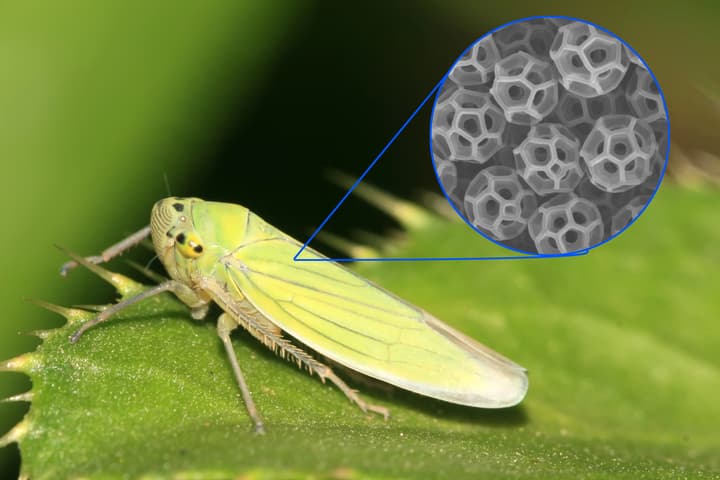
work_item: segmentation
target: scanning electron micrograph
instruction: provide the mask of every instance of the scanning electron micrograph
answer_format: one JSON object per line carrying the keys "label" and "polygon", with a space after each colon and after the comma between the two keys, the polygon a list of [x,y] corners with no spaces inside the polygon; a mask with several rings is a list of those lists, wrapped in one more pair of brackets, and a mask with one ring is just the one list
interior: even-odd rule
{"label": "scanning electron micrograph", "polygon": [[450,70],[436,97],[431,123],[432,154],[439,181],[450,202],[466,220],[487,237],[512,249],[528,253],[559,254],[589,249],[620,233],[641,214],[659,186],[669,147],[668,118],[660,88],[645,63],[622,40],[596,26],[577,19],[550,17],[511,23],[474,43]]}

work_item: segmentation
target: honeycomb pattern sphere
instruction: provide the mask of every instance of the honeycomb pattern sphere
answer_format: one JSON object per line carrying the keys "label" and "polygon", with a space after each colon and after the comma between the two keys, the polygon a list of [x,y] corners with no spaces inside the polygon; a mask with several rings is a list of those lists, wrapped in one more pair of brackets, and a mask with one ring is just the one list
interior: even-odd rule
{"label": "honeycomb pattern sphere", "polygon": [[599,188],[612,193],[625,191],[641,184],[651,176],[653,158],[657,150],[656,140],[653,131],[645,121],[628,115],[609,115],[599,119],[583,144],[581,151],[581,157],[588,172],[589,177],[592,183]]}
{"label": "honeycomb pattern sphere", "polygon": [[591,202],[572,194],[558,194],[540,206],[529,221],[529,232],[534,241],[539,253],[548,254],[567,253],[586,249],[600,242],[603,237],[603,225],[598,208]]}
{"label": "honeycomb pattern sphere", "polygon": [[561,192],[567,193],[572,191],[584,176],[579,157],[580,142],[567,127],[559,124],[548,124],[542,123],[532,127],[524,141],[517,147],[513,151],[518,172],[528,185],[539,195],[546,195]]}
{"label": "honeycomb pattern sphere", "polygon": [[511,168],[500,166],[494,166],[481,171],[469,185],[464,197],[465,209],[469,218],[473,224],[489,233],[492,237],[498,240],[506,240],[517,237],[524,231],[530,216],[536,208],[536,200],[534,195],[523,185],[515,172]]}
{"label": "honeycomb pattern sphere", "polygon": [[492,36],[488,36],[474,44],[471,48],[458,62],[450,73],[449,78],[456,83],[468,87],[478,86],[487,84],[493,80],[494,76],[494,66],[501,58],[500,54]]}
{"label": "honeycomb pattern sphere", "polygon": [[502,60],[495,65],[495,80],[490,91],[494,99],[504,112],[506,119],[510,122],[520,124],[533,124],[541,121],[555,108],[558,98],[558,88],[557,81],[554,77],[551,64],[521,51],[517,52]]}
{"label": "honeycomb pattern sphere", "polygon": [[610,92],[620,84],[628,68],[630,61],[622,44],[619,40],[597,29],[593,26],[582,22],[573,22],[559,28],[558,32],[550,49],[550,56],[560,74],[560,82],[567,91],[583,97],[594,97]]}
{"label": "honeycomb pattern sphere", "polygon": [[489,94],[459,87],[441,102],[437,104],[434,117],[433,131],[447,147],[447,159],[473,161],[480,163],[486,163],[502,146],[502,136],[505,126],[505,119],[501,110],[491,99]]}

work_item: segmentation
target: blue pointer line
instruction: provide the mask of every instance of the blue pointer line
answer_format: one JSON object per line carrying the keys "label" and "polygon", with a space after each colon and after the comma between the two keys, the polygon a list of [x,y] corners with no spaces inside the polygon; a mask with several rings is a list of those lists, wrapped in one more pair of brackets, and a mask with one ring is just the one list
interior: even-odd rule
{"label": "blue pointer line", "polygon": [[568,253],[552,254],[533,254],[510,256],[486,257],[430,257],[352,258],[314,258],[302,259],[298,258],[330,219],[370,171],[419,112],[432,97],[443,82],[444,76],[432,89],[415,110],[350,188],[327,216],[293,257],[293,261],[300,262],[393,262],[420,261],[469,261],[492,260],[510,260],[573,257],[589,254],[588,249]]}
{"label": "blue pointer line", "polygon": [[588,255],[589,249],[572,252],[556,254],[534,254],[510,256],[486,257],[400,257],[378,258],[319,258],[295,259],[295,261],[304,262],[325,262],[330,261],[342,263],[343,262],[398,262],[421,261],[470,261],[493,260],[518,260],[533,259],[574,257]]}
{"label": "blue pointer line", "polygon": [[[332,210],[295,255],[293,258],[294,261],[308,261],[305,259],[296,258],[306,249],[308,245],[315,237],[363,179],[379,160],[425,105],[432,97],[442,83],[442,78],[433,88],[408,119],[404,123],[361,175],[350,188],[335,207]],[[322,259],[325,261],[334,261],[334,259]]]}

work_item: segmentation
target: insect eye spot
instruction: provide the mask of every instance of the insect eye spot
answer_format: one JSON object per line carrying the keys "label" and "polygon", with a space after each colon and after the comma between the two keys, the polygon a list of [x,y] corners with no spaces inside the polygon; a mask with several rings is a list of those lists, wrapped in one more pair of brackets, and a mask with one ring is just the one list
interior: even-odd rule
{"label": "insect eye spot", "polygon": [[180,203],[175,203],[171,206],[178,212],[183,212],[184,208],[184,205]]}
{"label": "insect eye spot", "polygon": [[181,233],[176,236],[176,241],[180,244],[184,244],[186,239],[186,237],[184,233]]}
{"label": "insect eye spot", "polygon": [[199,254],[203,252],[203,248],[202,245],[196,245],[193,249],[195,252]]}

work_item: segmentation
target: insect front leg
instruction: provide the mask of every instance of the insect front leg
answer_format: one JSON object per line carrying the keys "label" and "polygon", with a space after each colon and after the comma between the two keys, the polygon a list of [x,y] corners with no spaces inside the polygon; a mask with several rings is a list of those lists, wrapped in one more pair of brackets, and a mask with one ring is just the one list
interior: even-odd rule
{"label": "insect front leg", "polygon": [[235,320],[226,313],[222,313],[219,318],[217,325],[217,332],[224,346],[234,374],[239,387],[241,391],[246,408],[254,424],[253,431],[259,434],[264,434],[264,424],[260,416],[237,360],[237,357],[230,339],[230,333],[239,326]]}
{"label": "insect front leg", "polygon": [[151,297],[167,291],[174,293],[180,300],[192,309],[193,318],[203,318],[207,311],[209,300],[201,297],[197,294],[188,286],[175,280],[168,280],[137,295],[119,302],[104,310],[94,318],[84,323],[80,327],[70,338],[71,343],[77,342],[82,335],[89,329],[108,320],[117,313],[134,304]]}

